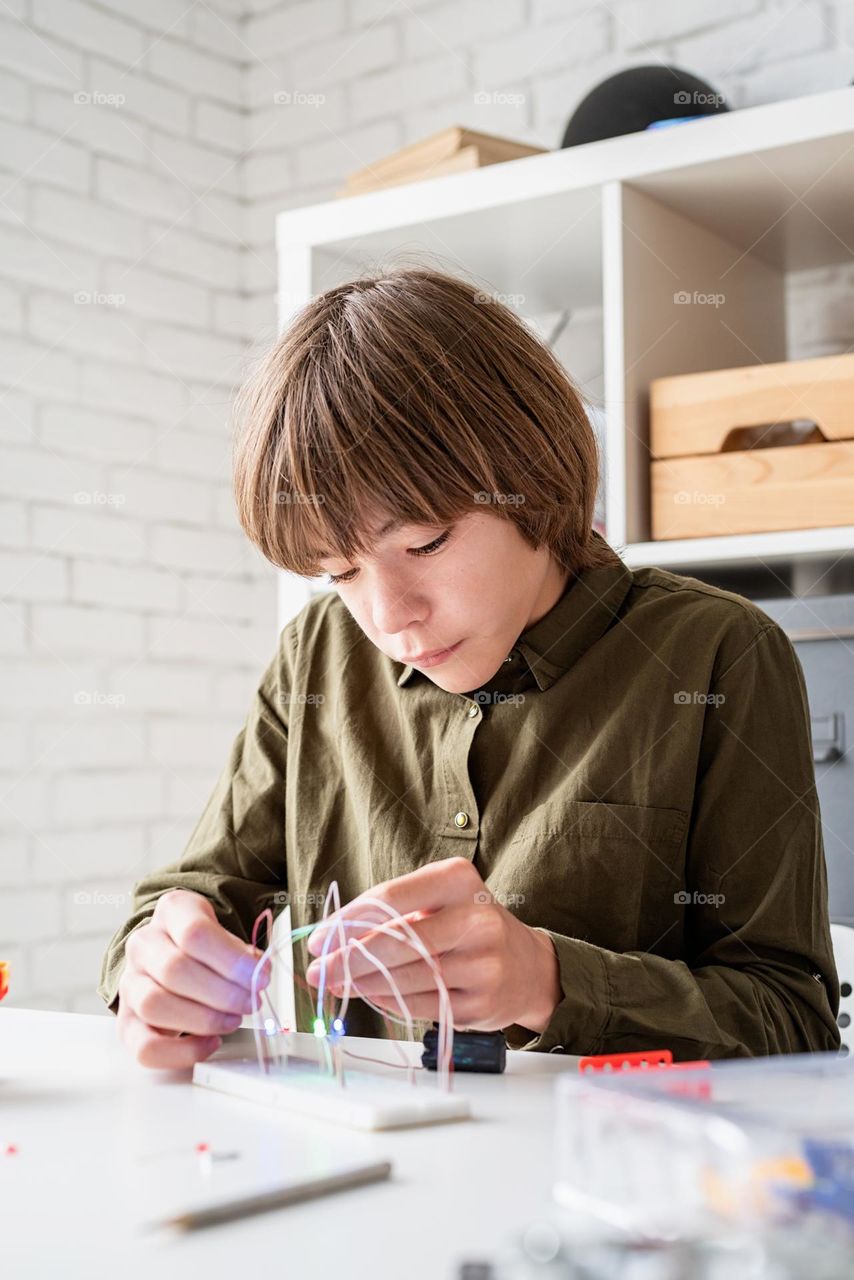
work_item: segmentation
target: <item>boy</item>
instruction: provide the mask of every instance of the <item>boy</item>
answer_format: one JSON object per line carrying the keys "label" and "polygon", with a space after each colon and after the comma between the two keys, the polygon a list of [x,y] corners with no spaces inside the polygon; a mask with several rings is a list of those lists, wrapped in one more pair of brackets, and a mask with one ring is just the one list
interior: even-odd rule
{"label": "boy", "polygon": [[[315,596],[283,630],[219,780],[181,859],[136,883],[133,913],[106,950],[99,989],[135,1058],[151,1067],[185,1067],[208,1056],[250,1010],[251,925],[266,904],[290,900],[294,927],[316,918],[328,884],[337,879],[345,913],[362,919],[368,892],[406,913],[443,972],[457,1027],[502,1029],[511,1047],[589,1053],[669,1047],[678,1061],[838,1048],[838,984],[830,942],[825,868],[803,674],[786,634],[749,600],[653,567],[632,572],[591,525],[598,465],[595,439],[577,393],[554,355],[511,312],[461,280],[416,268],[395,270],[334,288],[306,305],[241,395],[234,487],[243,528],[272,563],[308,577],[325,572],[334,591]],[[380,930],[371,945],[423,1025],[438,1016],[438,996],[427,964]],[[392,1015],[399,1010],[385,975],[353,953],[358,991]],[[359,999],[347,1015],[351,1034],[384,1034],[383,1019]],[[328,984],[341,990],[341,956],[330,950]],[[301,955],[310,991],[318,982],[317,960]],[[310,1000],[299,992],[299,1026],[309,1028]]]}

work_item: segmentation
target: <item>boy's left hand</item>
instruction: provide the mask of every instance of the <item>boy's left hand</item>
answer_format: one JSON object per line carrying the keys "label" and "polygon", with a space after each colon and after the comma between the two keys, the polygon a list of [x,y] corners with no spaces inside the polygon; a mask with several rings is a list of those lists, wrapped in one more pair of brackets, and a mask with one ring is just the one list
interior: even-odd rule
{"label": "boy's left hand", "polygon": [[[378,885],[328,917],[309,937],[308,950],[317,958],[330,928],[340,920],[376,921],[375,926],[345,928],[346,939],[358,938],[392,975],[415,1020],[439,1020],[439,997],[433,972],[410,944],[389,936],[393,921],[365,900],[378,898],[404,917],[438,965],[450,997],[455,1028],[494,1030],[517,1024],[537,1033],[544,1030],[562,996],[556,951],[549,935],[522,923],[494,899],[477,871],[466,859],[457,857],[427,864],[410,873]],[[366,996],[375,1004],[400,1017],[400,1007],[385,976],[358,948],[348,947],[352,994]],[[343,993],[344,967],[338,936],[333,936],[326,955],[326,986],[335,996]],[[322,961],[314,959],[305,974],[310,985],[319,986]]]}

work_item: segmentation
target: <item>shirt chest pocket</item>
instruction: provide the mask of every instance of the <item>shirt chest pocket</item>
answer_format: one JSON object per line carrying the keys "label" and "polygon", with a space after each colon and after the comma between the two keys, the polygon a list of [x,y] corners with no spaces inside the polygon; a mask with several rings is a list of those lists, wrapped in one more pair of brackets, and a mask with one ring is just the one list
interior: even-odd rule
{"label": "shirt chest pocket", "polygon": [[680,949],[687,815],[678,809],[553,798],[529,812],[518,825],[487,876],[488,887],[524,921],[618,951],[654,949],[663,955]]}

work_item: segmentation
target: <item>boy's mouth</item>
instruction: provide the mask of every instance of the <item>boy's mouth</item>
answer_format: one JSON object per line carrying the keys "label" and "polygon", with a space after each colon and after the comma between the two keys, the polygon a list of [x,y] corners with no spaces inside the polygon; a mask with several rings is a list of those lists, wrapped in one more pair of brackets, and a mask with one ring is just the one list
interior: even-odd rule
{"label": "boy's mouth", "polygon": [[409,657],[405,657],[400,660],[417,666],[432,666],[444,661],[457,651],[464,640],[460,640],[453,645],[442,649],[427,651]]}

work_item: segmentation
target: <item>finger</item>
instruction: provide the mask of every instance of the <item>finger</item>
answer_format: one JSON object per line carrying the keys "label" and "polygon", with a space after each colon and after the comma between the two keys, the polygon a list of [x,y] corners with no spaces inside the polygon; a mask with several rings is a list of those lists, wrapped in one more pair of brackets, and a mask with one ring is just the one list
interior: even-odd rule
{"label": "finger", "polygon": [[152,976],[140,968],[126,975],[124,995],[130,1006],[130,1010],[151,1027],[166,1031],[175,1031],[204,1036],[226,1034],[237,1029],[243,1019],[239,1013],[229,1014],[218,1011],[194,1000],[175,995],[164,988]]}
{"label": "finger", "polygon": [[126,1007],[120,1023],[120,1038],[137,1062],[146,1067],[162,1069],[186,1069],[207,1058],[221,1047],[222,1041],[219,1036],[189,1036],[177,1037],[173,1034],[164,1033],[148,1025]]}
{"label": "finger", "polygon": [[450,905],[471,902],[478,889],[485,892],[482,878],[466,859],[458,857],[431,862],[410,873],[385,882],[359,896],[322,922],[309,938],[308,949],[314,955],[319,954],[323,944],[323,936],[338,919],[359,918],[378,922],[389,917],[365,900],[372,898],[385,903],[399,916],[412,912],[431,912]]}
{"label": "finger", "polygon": [[402,921],[412,924],[421,919],[426,913],[420,912],[399,913],[390,909],[387,913],[378,906],[370,904],[363,899],[357,908],[357,900],[329,916],[315,927],[307,942],[309,952],[318,957],[326,946],[328,955],[342,945],[342,940],[365,936],[374,929],[393,922],[398,924]]}
{"label": "finger", "polygon": [[[136,967],[147,974],[168,991],[174,994],[192,999],[220,1012],[247,1014],[253,1011],[251,992],[246,987],[229,981],[198,961],[182,952],[167,934],[151,931],[147,939],[141,935],[135,947],[134,958]],[[260,1003],[260,990],[264,984],[259,978],[258,1002]]]}
{"label": "finger", "polygon": [[[484,1012],[482,1001],[475,994],[463,992],[455,992],[450,995],[452,1023],[455,1030],[499,1030],[494,1018]],[[435,993],[414,994],[406,999],[406,1005],[413,1020],[439,1022],[441,1014],[439,996]],[[400,1007],[391,995],[371,1000],[379,1008],[400,1017]]]}
{"label": "finger", "polygon": [[[428,992],[420,993],[405,998],[406,1009],[413,1020],[421,1020],[440,1021],[440,1003],[438,995],[434,989],[432,993]],[[404,1016],[401,1006],[391,992],[370,998],[373,1004],[397,1017]]]}
{"label": "finger", "polygon": [[159,923],[180,950],[228,980],[244,987],[250,987],[253,971],[262,952],[241,940],[224,928],[217,919],[212,904],[198,895],[193,895],[194,901],[189,904],[186,896],[180,892],[170,892],[158,905]]}
{"label": "finger", "polygon": [[[447,907],[417,921],[409,921],[409,929],[402,928],[399,922],[391,921],[361,935],[358,940],[389,969],[410,964],[418,953],[409,934],[414,934],[430,955],[442,955],[452,950],[469,949],[480,944],[483,921],[489,908],[466,905]],[[318,986],[324,965],[328,984],[337,984],[343,981],[345,966],[344,948],[340,948],[312,961],[305,974],[310,984]],[[376,971],[376,966],[350,941],[347,951],[351,976],[358,977]]]}
{"label": "finger", "polygon": [[[411,994],[429,993],[434,995],[437,991],[436,977],[425,961],[419,960],[393,970],[392,975],[394,983],[400,993],[408,999]],[[442,981],[449,992],[471,986],[471,964],[468,956],[460,953],[452,953],[442,959],[438,966]],[[386,996],[393,999],[393,990],[386,977],[377,968],[354,980],[354,994],[372,999],[376,996]],[[344,988],[343,978],[340,983],[330,984],[332,994],[340,995]]]}

